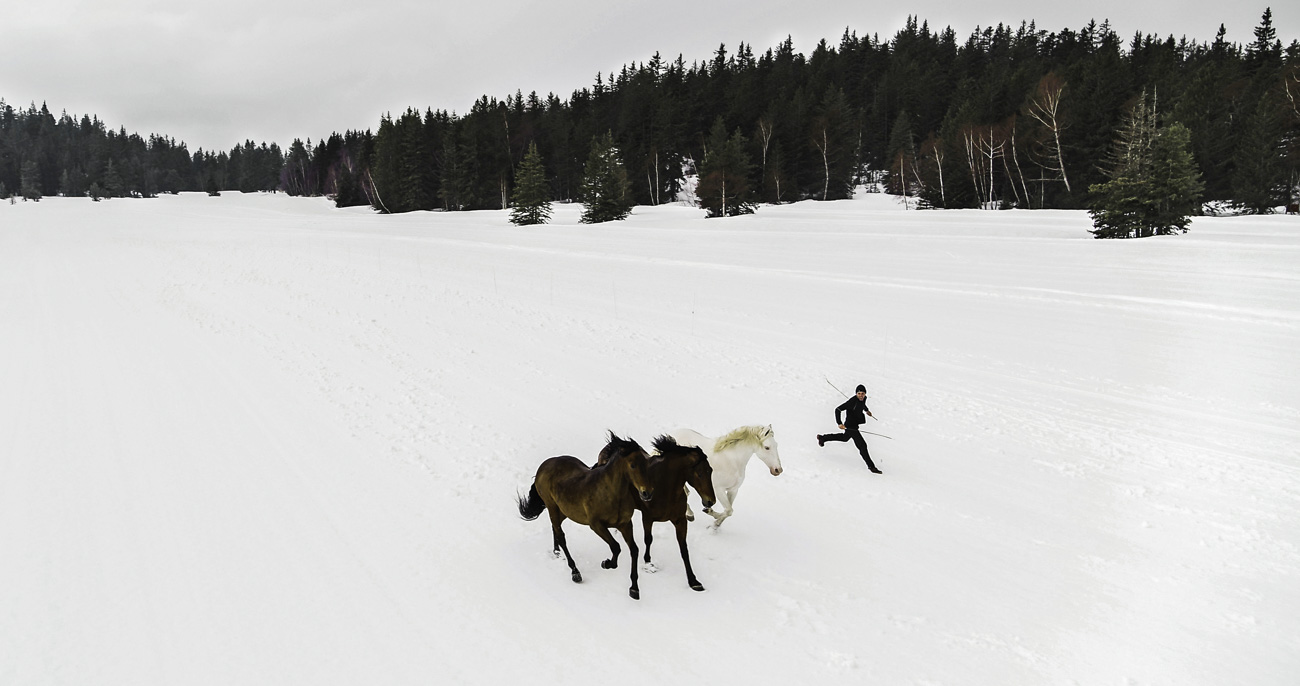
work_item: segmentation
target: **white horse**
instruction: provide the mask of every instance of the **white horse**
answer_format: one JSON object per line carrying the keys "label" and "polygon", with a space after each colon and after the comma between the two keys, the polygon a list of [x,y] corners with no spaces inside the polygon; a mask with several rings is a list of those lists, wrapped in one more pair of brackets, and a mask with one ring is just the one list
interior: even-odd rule
{"label": "white horse", "polygon": [[[704,451],[713,470],[712,479],[717,500],[713,508],[703,510],[715,518],[714,528],[719,527],[724,520],[733,514],[733,505],[739,489],[745,478],[747,464],[752,456],[757,455],[768,468],[773,477],[783,472],[772,426],[742,426],[716,439],[710,438],[690,429],[683,428],[669,432],[679,445],[696,446]],[[688,504],[687,517],[694,518]]]}

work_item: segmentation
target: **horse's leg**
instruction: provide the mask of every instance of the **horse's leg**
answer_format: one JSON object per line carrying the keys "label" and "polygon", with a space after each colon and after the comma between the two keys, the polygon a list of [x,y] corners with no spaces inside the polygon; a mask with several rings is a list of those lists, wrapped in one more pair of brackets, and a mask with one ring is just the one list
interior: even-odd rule
{"label": "horse's leg", "polygon": [[645,546],[645,550],[643,559],[646,565],[646,571],[653,573],[657,571],[657,567],[655,567],[651,561],[650,549],[652,542],[652,529],[654,521],[649,513],[643,511],[643,523]]}
{"label": "horse's leg", "polygon": [[[611,558],[607,560],[602,561],[601,566],[605,569],[611,569],[616,568],[621,548],[607,527],[602,523],[592,522],[589,526],[601,539],[605,541],[610,548],[611,552]],[[634,564],[636,558],[634,553],[633,558]]]}
{"label": "horse's leg", "polygon": [[725,488],[720,491],[716,492],[717,501],[712,509],[706,511],[714,518],[713,528],[716,529],[732,512],[731,503],[735,489]]}
{"label": "horse's leg", "polygon": [[639,599],[638,573],[636,561],[638,554],[632,523],[629,521],[617,527],[629,547],[630,557],[633,563],[629,565],[631,583],[629,594],[632,599]]}
{"label": "horse's leg", "polygon": [[717,494],[719,502],[722,506],[722,511],[720,514],[717,507],[711,512],[715,519],[713,526],[715,530],[720,526],[722,522],[733,514],[733,507],[734,501],[738,494],[738,486],[725,489],[722,492]]}
{"label": "horse's leg", "polygon": [[687,523],[684,519],[680,518],[673,522],[676,532],[680,551],[685,567],[688,583],[691,588],[696,591],[703,591],[704,588],[695,575],[691,566],[686,538],[687,530]]}
{"label": "horse's leg", "polygon": [[[688,521],[694,521],[694,514],[690,507],[689,500],[687,500],[686,507],[686,516]],[[689,496],[691,491],[689,487],[684,485],[683,488],[686,494]]]}
{"label": "horse's leg", "polygon": [[559,551],[562,550],[571,571],[572,580],[576,583],[581,582],[582,578],[568,549],[566,538],[561,526],[565,516],[556,508],[549,511],[553,530],[553,542],[554,546],[553,553],[558,557]]}

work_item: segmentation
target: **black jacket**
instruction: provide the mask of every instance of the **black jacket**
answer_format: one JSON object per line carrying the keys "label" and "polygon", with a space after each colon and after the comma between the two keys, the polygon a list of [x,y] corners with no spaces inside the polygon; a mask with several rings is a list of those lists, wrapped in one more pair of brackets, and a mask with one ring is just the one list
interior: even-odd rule
{"label": "black jacket", "polygon": [[[851,397],[844,403],[839,406],[835,409],[836,425],[842,425],[855,427],[865,423],[866,417],[865,413],[868,409],[864,400],[859,400],[856,395]],[[844,419],[841,421],[841,411],[845,414]]]}

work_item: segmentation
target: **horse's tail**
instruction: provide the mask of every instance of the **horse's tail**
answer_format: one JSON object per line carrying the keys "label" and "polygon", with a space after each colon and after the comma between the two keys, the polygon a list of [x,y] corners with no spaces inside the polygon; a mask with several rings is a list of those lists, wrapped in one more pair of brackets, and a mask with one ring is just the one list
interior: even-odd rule
{"label": "horse's tail", "polygon": [[545,504],[538,493],[534,483],[530,488],[529,492],[527,496],[517,496],[518,509],[521,517],[526,520],[535,520],[546,508]]}

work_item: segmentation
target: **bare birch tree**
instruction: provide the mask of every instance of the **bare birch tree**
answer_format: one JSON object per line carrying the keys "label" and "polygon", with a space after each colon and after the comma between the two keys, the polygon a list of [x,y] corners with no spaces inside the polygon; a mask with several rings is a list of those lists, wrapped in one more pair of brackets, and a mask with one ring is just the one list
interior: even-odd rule
{"label": "bare birch tree", "polygon": [[1006,139],[995,125],[967,126],[963,131],[966,155],[974,186],[982,208],[987,209],[996,209],[997,205],[995,176],[997,162],[1005,156]]}
{"label": "bare birch tree", "polygon": [[[932,133],[922,144],[920,150],[920,157],[933,163],[937,172],[938,185],[940,192],[940,198],[942,206],[947,207],[945,184],[943,174],[943,166],[946,154],[944,148],[942,139]],[[919,165],[917,165],[919,175]]]}
{"label": "bare birch tree", "polygon": [[1036,162],[1043,170],[1044,178],[1049,173],[1056,174],[1064,184],[1068,193],[1071,189],[1064,163],[1061,142],[1061,134],[1064,128],[1060,118],[1060,108],[1063,91],[1066,83],[1052,71],[1042,78],[1026,109],[1026,113],[1042,125],[1047,135],[1046,139],[1038,144]]}

